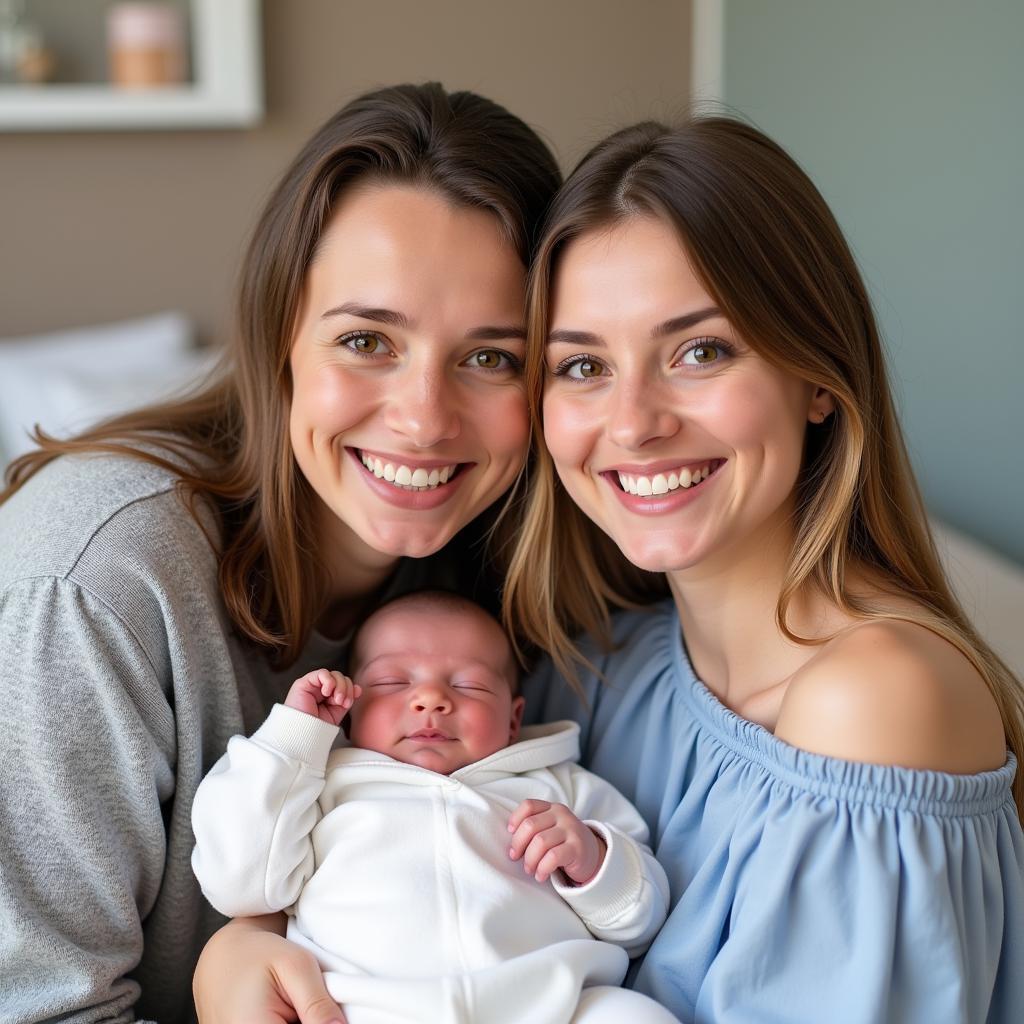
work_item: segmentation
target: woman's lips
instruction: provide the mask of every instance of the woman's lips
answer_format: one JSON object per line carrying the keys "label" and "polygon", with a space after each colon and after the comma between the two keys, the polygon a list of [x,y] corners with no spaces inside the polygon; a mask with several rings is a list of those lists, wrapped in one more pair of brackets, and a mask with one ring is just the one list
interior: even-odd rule
{"label": "woman's lips", "polygon": [[460,463],[454,476],[450,477],[446,483],[420,490],[397,486],[382,477],[378,477],[364,464],[360,450],[346,447],[345,451],[354,464],[358,473],[369,489],[384,501],[397,508],[420,511],[433,509],[445,503],[454,496],[473,467],[474,463]]}
{"label": "woman's lips", "polygon": [[708,489],[712,488],[721,468],[727,464],[727,460],[717,460],[707,477],[702,478],[699,483],[691,483],[687,486],[680,486],[668,492],[648,495],[633,494],[623,489],[618,471],[605,471],[600,473],[614,493],[618,501],[629,511],[643,515],[659,515],[678,511],[700,498]]}
{"label": "woman's lips", "polygon": [[362,449],[351,449],[358,454],[361,462],[376,478],[383,479],[397,487],[403,487],[417,490],[432,489],[454,477],[464,464],[456,460],[425,460],[399,456]]}

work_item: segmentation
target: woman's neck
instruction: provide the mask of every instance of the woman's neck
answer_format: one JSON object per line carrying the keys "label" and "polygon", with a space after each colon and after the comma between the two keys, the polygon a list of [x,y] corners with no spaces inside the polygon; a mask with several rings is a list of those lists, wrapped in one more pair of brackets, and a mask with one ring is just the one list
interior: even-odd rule
{"label": "woman's neck", "polygon": [[[790,677],[818,651],[818,647],[793,643],[780,631],[775,618],[792,546],[790,521],[774,523],[746,538],[743,544],[689,569],[669,573],[669,581],[696,676],[728,707],[742,716],[773,729],[778,706]],[[826,599],[809,589],[791,602],[787,624],[800,636],[825,637],[848,622]]]}
{"label": "woman's neck", "polygon": [[381,553],[370,547],[324,505],[320,507],[317,522],[317,546],[327,577],[327,588],[323,610],[317,621],[317,629],[329,637],[341,637],[351,628],[362,614],[368,602],[384,589],[399,563],[399,557]]}

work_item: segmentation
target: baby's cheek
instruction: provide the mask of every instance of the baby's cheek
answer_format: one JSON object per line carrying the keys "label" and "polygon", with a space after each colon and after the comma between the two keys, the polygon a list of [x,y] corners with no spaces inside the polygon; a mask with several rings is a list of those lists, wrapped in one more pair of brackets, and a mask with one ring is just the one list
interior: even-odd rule
{"label": "baby's cheek", "polygon": [[373,735],[373,714],[367,715],[367,708],[360,708],[358,700],[348,719],[348,729],[347,734],[352,745],[359,747],[371,747]]}
{"label": "baby's cheek", "polygon": [[510,745],[510,722],[511,712],[486,710],[479,713],[473,726],[475,754],[477,759],[487,756]]}

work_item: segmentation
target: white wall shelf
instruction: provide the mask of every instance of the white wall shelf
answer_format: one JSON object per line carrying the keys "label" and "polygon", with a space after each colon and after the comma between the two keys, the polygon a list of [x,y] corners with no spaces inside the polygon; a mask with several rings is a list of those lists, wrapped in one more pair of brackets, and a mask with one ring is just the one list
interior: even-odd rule
{"label": "white wall shelf", "polygon": [[96,84],[82,85],[0,86],[0,131],[99,130],[147,130],[242,127],[256,123],[263,114],[260,0],[191,0],[192,63],[195,81],[189,86],[147,89],[122,89]]}

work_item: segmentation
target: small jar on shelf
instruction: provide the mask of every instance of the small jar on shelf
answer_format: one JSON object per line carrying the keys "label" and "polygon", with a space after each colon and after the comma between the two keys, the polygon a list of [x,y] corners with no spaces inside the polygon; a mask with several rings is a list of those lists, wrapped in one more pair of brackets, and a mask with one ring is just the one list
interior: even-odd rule
{"label": "small jar on shelf", "polygon": [[179,85],[186,79],[183,15],[181,9],[169,3],[143,2],[117,3],[109,10],[107,24],[110,78],[112,85],[122,88],[148,88]]}

